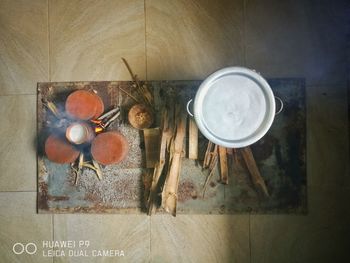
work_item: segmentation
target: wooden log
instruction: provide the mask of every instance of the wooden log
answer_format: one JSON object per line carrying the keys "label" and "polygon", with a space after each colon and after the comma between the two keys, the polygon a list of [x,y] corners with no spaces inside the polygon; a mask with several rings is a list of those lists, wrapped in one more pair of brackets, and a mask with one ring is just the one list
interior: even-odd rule
{"label": "wooden log", "polygon": [[[208,144],[206,155],[207,160],[205,160],[205,165],[204,163],[203,168],[208,168],[209,172],[209,173],[204,184],[203,190],[203,194],[202,195],[204,199],[206,189],[208,184],[212,178],[213,175],[218,163],[218,145],[215,144],[209,141]],[[215,147],[212,149],[213,145]]]}
{"label": "wooden log", "polygon": [[209,165],[211,158],[211,154],[212,154],[211,152],[213,144],[211,141],[208,141],[208,143],[206,151],[204,158],[203,165],[203,169],[205,169],[209,167]]}
{"label": "wooden log", "polygon": [[268,190],[264,180],[261,175],[258,168],[251,150],[250,147],[246,147],[239,149],[242,154],[243,158],[250,173],[252,181],[255,187],[260,191],[266,196],[269,196]]}
{"label": "wooden log", "polygon": [[189,154],[188,155],[189,159],[196,160],[198,159],[198,128],[193,118],[189,118],[189,139],[188,137],[189,142],[189,146],[188,150]]}
{"label": "wooden log", "polygon": [[45,101],[44,103],[43,101],[43,105],[47,107],[56,118],[61,118],[61,113],[59,112],[57,107],[53,102],[49,101]]}
{"label": "wooden log", "polygon": [[75,185],[77,185],[80,178],[81,173],[83,168],[84,159],[84,155],[81,151],[79,158],[77,171],[76,172]]}
{"label": "wooden log", "polygon": [[232,156],[233,154],[233,148],[226,148],[227,155]]}
{"label": "wooden log", "polygon": [[234,156],[234,149],[232,148],[226,148],[227,156],[228,175],[232,178],[236,175],[235,173]]}
{"label": "wooden log", "polygon": [[213,150],[210,154],[210,156],[209,171],[210,171],[214,169],[217,163],[218,155],[218,145],[214,144],[212,145],[214,145],[214,149]]}
{"label": "wooden log", "polygon": [[144,204],[146,208],[148,207],[148,203],[150,191],[151,186],[152,182],[153,172],[154,174],[154,169],[145,169],[143,173],[142,174],[142,179],[144,187],[143,200]]}
{"label": "wooden log", "polygon": [[122,60],[127,68],[131,76],[131,77],[135,84],[139,95],[148,105],[153,106],[154,102],[154,99],[152,94],[148,87],[145,84],[141,85],[138,79],[136,74],[134,74],[126,59],[122,58]]}
{"label": "wooden log", "polygon": [[186,133],[186,122],[187,114],[183,110],[184,107],[180,105],[176,105],[176,113],[175,117],[176,127],[176,131],[175,138],[172,143],[172,150],[170,158],[170,168],[168,173],[166,179],[162,193],[162,206],[166,212],[170,213],[174,216],[176,216],[177,197],[177,193],[182,160],[183,150],[184,141]]}
{"label": "wooden log", "polygon": [[233,161],[235,165],[238,165],[239,163],[238,158],[237,154],[238,156],[238,150],[237,149],[233,149]]}
{"label": "wooden log", "polygon": [[225,147],[221,146],[219,146],[218,149],[219,153],[220,165],[220,170],[221,182],[224,184],[228,184],[228,167],[227,152]]}
{"label": "wooden log", "polygon": [[102,172],[101,168],[98,162],[93,159],[92,160],[93,165],[96,169],[96,174],[99,180],[101,180],[103,175]]}
{"label": "wooden log", "polygon": [[173,112],[173,108],[167,109],[166,107],[162,112],[162,117],[160,142],[159,153],[159,158],[155,166],[153,174],[150,192],[147,204],[148,211],[148,215],[151,215],[155,211],[156,207],[154,202],[157,195],[158,184],[159,180],[164,168],[167,157],[167,149],[173,135],[173,117],[172,119]]}
{"label": "wooden log", "polygon": [[159,141],[160,135],[160,129],[158,128],[154,128],[152,129],[145,129],[143,130],[144,136],[145,149],[146,161],[146,168],[154,168],[157,162],[158,162],[160,149]]}
{"label": "wooden log", "polygon": [[211,164],[211,169],[209,169],[209,173],[204,184],[202,196],[204,199],[206,189],[208,184],[211,180],[218,163],[218,160],[217,155],[214,155]]}

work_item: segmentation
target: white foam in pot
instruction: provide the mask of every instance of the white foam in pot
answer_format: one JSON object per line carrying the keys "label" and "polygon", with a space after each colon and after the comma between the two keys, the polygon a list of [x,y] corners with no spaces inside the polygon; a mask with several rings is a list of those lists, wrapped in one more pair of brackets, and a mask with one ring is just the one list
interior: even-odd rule
{"label": "white foam in pot", "polygon": [[194,117],[199,128],[203,135],[216,144],[231,148],[238,148],[247,146],[257,141],[268,131],[273,121],[275,113],[275,102],[273,93],[267,81],[259,74],[249,69],[240,67],[228,67],[213,73],[201,84],[197,92],[194,102]]}
{"label": "white foam in pot", "polygon": [[74,143],[79,143],[85,140],[86,134],[86,129],[83,125],[79,124],[75,124],[70,128],[69,132],[69,136],[70,140]]}
{"label": "white foam in pot", "polygon": [[239,75],[228,75],[217,80],[212,84],[203,101],[203,119],[208,129],[218,137],[228,140],[240,140],[254,133],[260,126],[263,122],[266,110],[266,103],[263,92],[253,80]]}

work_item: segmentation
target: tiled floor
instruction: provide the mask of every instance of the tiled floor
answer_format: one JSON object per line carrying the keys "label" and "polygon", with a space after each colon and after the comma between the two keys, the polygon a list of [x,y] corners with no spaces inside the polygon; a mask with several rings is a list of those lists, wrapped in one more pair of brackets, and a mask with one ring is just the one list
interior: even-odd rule
{"label": "tiled floor", "polygon": [[[24,1],[0,0],[0,108],[4,119],[0,128],[0,205],[0,262],[52,262],[53,258],[44,258],[40,255],[17,257],[12,252],[12,245],[16,242],[74,239],[88,239],[107,249],[117,247],[126,251],[125,262],[339,262],[346,255],[350,232],[350,214],[347,202],[350,196],[349,159],[349,139],[347,119],[346,58],[346,18],[350,11],[347,1],[258,0],[189,0],[164,1],[160,0],[102,1],[42,0]],[[214,70],[229,65],[241,65],[253,68],[268,77],[305,77],[307,82],[308,130],[307,141],[309,212],[308,216],[278,215],[233,215],[229,216],[185,215],[173,218],[167,216],[101,215],[37,215],[35,211],[36,183],[35,134],[35,104],[36,82],[43,81],[100,80],[124,80],[130,77],[119,59],[124,56],[141,79],[202,79]],[[55,258],[55,262],[84,262],[79,258]]]}
{"label": "tiled floor", "polygon": [[[108,250],[121,250],[125,251],[125,258],[127,262],[147,262],[150,257],[150,227],[147,215],[128,215],[130,216],[121,215],[55,215],[54,222],[54,236],[55,240],[74,240],[78,242],[82,240],[86,240],[90,241],[90,246],[97,250],[101,249]],[[112,257],[110,258],[106,257],[101,259],[97,262],[116,262],[116,259]],[[56,258],[54,262],[67,262],[67,257]],[[96,258],[91,257],[85,258],[83,262],[96,262]],[[70,262],[82,262],[80,257],[72,257]]]}

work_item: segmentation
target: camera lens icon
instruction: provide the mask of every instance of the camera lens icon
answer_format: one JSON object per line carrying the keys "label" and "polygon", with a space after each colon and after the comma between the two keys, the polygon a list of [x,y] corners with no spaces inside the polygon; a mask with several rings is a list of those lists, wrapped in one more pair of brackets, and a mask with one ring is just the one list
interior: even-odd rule
{"label": "camera lens icon", "polygon": [[37,248],[36,244],[32,243],[28,243],[25,245],[22,243],[15,243],[12,249],[14,254],[19,255],[23,254],[24,252],[30,255],[36,254]]}

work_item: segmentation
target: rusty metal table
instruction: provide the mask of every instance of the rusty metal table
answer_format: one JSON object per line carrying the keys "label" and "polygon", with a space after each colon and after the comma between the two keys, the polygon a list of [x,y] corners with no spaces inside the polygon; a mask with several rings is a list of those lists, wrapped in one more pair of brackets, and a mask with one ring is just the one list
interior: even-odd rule
{"label": "rusty metal table", "polygon": [[[37,106],[38,138],[38,213],[143,213],[145,209],[144,204],[144,193],[147,186],[144,150],[142,134],[127,123],[127,110],[135,103],[118,88],[130,91],[132,82],[126,81],[109,81],[105,82],[72,82],[38,83]],[[256,193],[244,163],[240,159],[230,173],[229,184],[224,186],[218,182],[219,175],[214,175],[203,198],[202,190],[208,172],[202,170],[200,163],[203,157],[207,141],[203,136],[199,136],[199,149],[200,155],[198,161],[185,159],[182,166],[179,187],[177,213],[194,214],[266,213],[307,213],[306,182],[306,125],[305,84],[303,79],[269,79],[268,81],[276,95],[283,99],[285,106],[284,111],[277,116],[269,132],[259,141],[251,147],[261,173],[267,185],[270,194],[270,198],[263,198]],[[93,89],[101,96],[107,109],[118,105],[122,107],[121,121],[114,123],[111,129],[117,129],[127,137],[130,147],[130,152],[127,158],[122,163],[103,167],[104,178],[99,182],[93,171],[85,169],[80,177],[78,184],[74,186],[74,176],[69,165],[61,165],[50,162],[43,153],[43,147],[45,140],[50,132],[47,124],[53,119],[41,101],[48,100],[54,101],[62,111],[65,99],[69,93],[77,89]],[[156,110],[160,111],[164,96],[176,96],[180,93],[183,99],[193,97],[201,81],[148,81],[154,95],[156,103]],[[156,125],[160,122],[158,113]]]}

